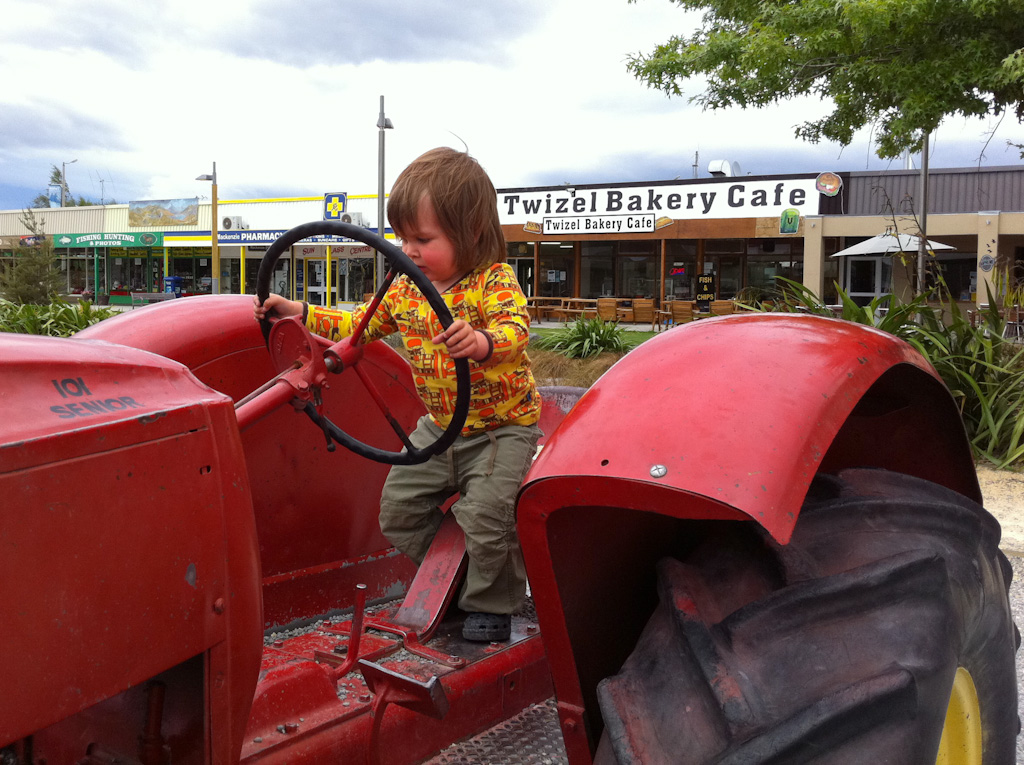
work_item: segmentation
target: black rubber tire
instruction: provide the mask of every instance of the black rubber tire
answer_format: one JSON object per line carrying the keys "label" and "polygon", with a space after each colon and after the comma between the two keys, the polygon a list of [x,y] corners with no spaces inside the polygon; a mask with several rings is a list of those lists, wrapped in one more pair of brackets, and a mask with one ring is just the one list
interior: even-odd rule
{"label": "black rubber tire", "polygon": [[789,545],[777,546],[756,529],[705,540],[682,560],[664,559],[659,563],[659,604],[621,672],[599,683],[598,696],[606,728],[595,761],[626,763],[935,763],[955,670],[963,666],[975,682],[982,718],[984,764],[1013,765],[1018,730],[1015,655],[1019,640],[1009,607],[1010,564],[998,549],[1000,526],[984,509],[956,493],[923,480],[879,470],[847,470],[839,476],[816,477]]}

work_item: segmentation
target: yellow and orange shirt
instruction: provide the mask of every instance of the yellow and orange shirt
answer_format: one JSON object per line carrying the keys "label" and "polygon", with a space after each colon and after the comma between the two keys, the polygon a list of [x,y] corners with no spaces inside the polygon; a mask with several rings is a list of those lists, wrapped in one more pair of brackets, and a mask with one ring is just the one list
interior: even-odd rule
{"label": "yellow and orange shirt", "polygon": [[[529,319],[526,309],[526,299],[511,267],[503,263],[494,263],[476,269],[441,294],[454,319],[461,319],[487,335],[492,345],[492,354],[482,362],[470,361],[471,396],[469,412],[462,435],[490,430],[507,424],[530,425],[539,421],[541,404],[526,350],[529,340]],[[400,275],[393,282],[367,326],[364,343],[399,331],[411,363],[417,392],[435,423],[444,429],[450,423],[455,404],[456,382],[454,361],[445,348],[430,341],[444,330],[438,319],[418,288],[406,275]],[[350,335],[363,319],[369,305],[363,303],[351,312],[310,306],[306,323],[310,331],[334,341]]]}

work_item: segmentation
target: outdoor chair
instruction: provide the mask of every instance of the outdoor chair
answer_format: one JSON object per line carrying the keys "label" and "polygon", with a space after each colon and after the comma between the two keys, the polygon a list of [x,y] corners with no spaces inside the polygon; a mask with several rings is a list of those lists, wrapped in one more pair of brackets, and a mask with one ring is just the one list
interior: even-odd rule
{"label": "outdoor chair", "polygon": [[604,321],[615,321],[618,319],[617,310],[617,300],[614,298],[598,298],[596,312],[598,318]]}
{"label": "outdoor chair", "polygon": [[710,302],[710,312],[712,316],[717,316],[733,314],[735,311],[735,303],[730,300],[715,300]]}
{"label": "outdoor chair", "polygon": [[689,322],[694,320],[694,306],[692,301],[680,300],[677,299],[669,302],[671,317],[673,324],[677,325]]}
{"label": "outdoor chair", "polygon": [[632,306],[633,308],[633,321],[637,323],[651,323],[653,332],[655,323],[657,323],[656,314],[655,303],[654,299],[638,298],[633,300]]}

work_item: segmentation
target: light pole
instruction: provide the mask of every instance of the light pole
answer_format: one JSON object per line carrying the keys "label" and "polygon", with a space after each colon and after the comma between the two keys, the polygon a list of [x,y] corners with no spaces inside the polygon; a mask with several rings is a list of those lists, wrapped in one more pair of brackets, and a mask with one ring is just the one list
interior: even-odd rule
{"label": "light pole", "polygon": [[[378,233],[381,238],[385,238],[385,200],[384,179],[385,129],[393,129],[393,125],[390,119],[386,118],[384,111],[384,96],[380,95],[380,110],[377,125],[379,130],[378,165]],[[378,252],[376,257],[375,268],[375,289],[384,277],[384,261],[382,253]]]}
{"label": "light pole", "polygon": [[66,166],[74,163],[79,160],[75,159],[67,162],[62,162],[61,181],[61,193],[60,197],[61,201],[61,208],[65,207],[66,203],[67,186],[66,181]]}
{"label": "light pole", "polygon": [[213,162],[212,174],[204,174],[196,177],[196,180],[212,181],[211,226],[211,293],[215,295],[220,293],[219,283],[220,265],[218,234],[218,215],[216,162]]}

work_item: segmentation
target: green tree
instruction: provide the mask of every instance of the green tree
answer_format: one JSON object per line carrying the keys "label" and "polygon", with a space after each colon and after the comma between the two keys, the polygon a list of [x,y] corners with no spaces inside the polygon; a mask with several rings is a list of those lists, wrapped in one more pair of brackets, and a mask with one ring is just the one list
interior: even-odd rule
{"label": "green tree", "polygon": [[705,108],[760,107],[805,94],[833,104],[831,114],[796,125],[796,136],[814,142],[823,138],[849,145],[856,130],[874,124],[879,157],[898,157],[905,149],[920,150],[923,139],[948,115],[979,116],[1013,112],[1019,121],[1024,115],[1024,11],[1017,0],[715,0],[671,0],[688,10],[704,10],[704,26],[690,37],[674,36],[648,54],[629,56],[627,67],[641,81],[670,95],[682,95],[684,79],[706,76],[704,91],[690,98]]}
{"label": "green tree", "polygon": [[61,291],[62,277],[56,265],[52,242],[45,236],[42,223],[36,219],[31,210],[27,209],[23,213],[22,222],[31,233],[38,238],[38,243],[32,246],[18,249],[16,257],[7,262],[0,272],[0,296],[13,303],[42,305],[51,303],[54,297]]}
{"label": "green tree", "polygon": [[[44,192],[36,196],[31,202],[30,207],[34,209],[47,208],[51,207],[50,200],[48,194]],[[63,181],[60,169],[52,164],[48,185],[55,185],[60,186]]]}
{"label": "green tree", "polygon": [[[96,204],[80,196],[76,201],[72,195],[69,188],[65,182],[64,186],[65,192],[65,206],[90,206]],[[29,206],[34,209],[46,208],[50,208],[51,206],[48,194],[42,193],[33,198]],[[60,169],[52,165],[48,185],[53,185],[60,186],[64,180]],[[107,204],[116,204],[116,201],[112,200]]]}

